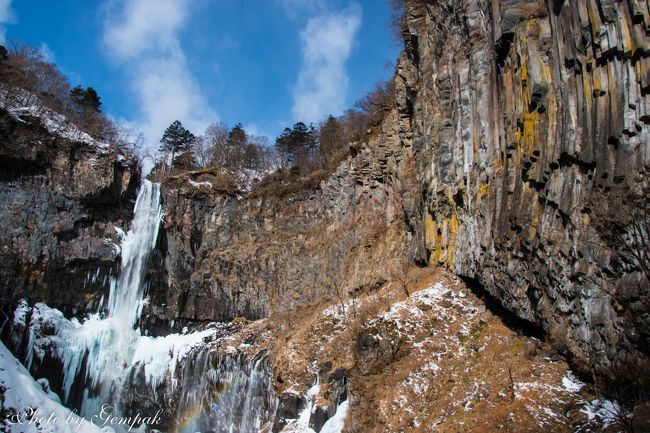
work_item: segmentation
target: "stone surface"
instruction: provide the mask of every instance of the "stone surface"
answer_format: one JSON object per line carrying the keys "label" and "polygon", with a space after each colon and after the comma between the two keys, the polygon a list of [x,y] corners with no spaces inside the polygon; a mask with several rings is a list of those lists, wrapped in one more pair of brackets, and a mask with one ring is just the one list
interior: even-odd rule
{"label": "stone surface", "polygon": [[39,118],[28,116],[18,117],[0,109],[0,204],[0,276],[0,303],[11,309],[19,298],[25,297],[33,301],[42,301],[71,314],[96,307],[102,294],[107,294],[110,274],[115,274],[119,267],[119,232],[115,229],[126,230],[131,217],[135,193],[140,181],[140,172],[137,161],[126,157],[119,150],[70,140],[47,131]]}
{"label": "stone surface", "polygon": [[263,194],[255,192],[242,196],[220,189],[211,177],[191,175],[162,184],[165,218],[157,255],[159,265],[152,270],[151,301],[143,314],[150,320],[157,318],[199,320],[227,320],[240,316],[254,319],[307,304],[314,304],[345,293],[376,289],[389,279],[405,251],[418,244],[409,232],[416,196],[415,178],[399,175],[410,167],[397,131],[399,127],[393,112],[392,122],[387,122],[383,131],[376,131],[368,143],[361,143],[358,155],[345,161],[325,180],[316,187],[285,194],[273,189]]}
{"label": "stone surface", "polygon": [[[622,263],[613,246],[608,245],[598,227],[596,210],[612,208],[623,190],[643,195],[650,168],[650,144],[648,140],[648,39],[646,34],[650,21],[646,1],[517,1],[452,0],[433,2],[410,1],[403,31],[408,46],[400,59],[398,76],[414,97],[413,131],[418,180],[424,193],[422,235],[430,260],[481,284],[510,311],[542,328],[580,366],[595,364],[600,372],[635,363],[649,354],[648,305],[633,300],[648,298],[648,281],[644,281],[639,268]],[[617,296],[639,283],[634,297]]]}
{"label": "stone surface", "polygon": [[[634,208],[621,197],[647,194],[650,154],[648,139],[648,32],[650,21],[647,1],[635,0],[502,0],[408,0],[402,33],[406,44],[397,64],[395,109],[361,142],[351,144],[353,154],[318,185],[296,190],[237,193],[196,172],[163,184],[164,222],[150,272],[145,321],[159,333],[170,319],[180,326],[193,321],[229,320],[239,316],[257,319],[353,294],[374,292],[400,274],[401,260],[444,266],[490,293],[505,309],[541,331],[579,367],[607,374],[637,367],[650,353],[647,272],[620,254],[607,237],[607,222],[614,222],[624,234]],[[103,278],[93,280],[92,274],[107,276],[117,263],[115,224],[125,227],[138,177],[132,164],[86,144],[61,139],[46,132],[33,118],[20,121],[3,114],[1,129],[0,223],[6,228],[0,235],[1,302],[10,303],[25,295],[62,308],[94,306],[105,287]],[[363,336],[357,343],[363,354],[394,353]],[[364,368],[376,368],[370,360]]]}
{"label": "stone surface", "polygon": [[617,206],[622,193],[647,194],[650,153],[647,120],[649,14],[646,2],[581,0],[570,2],[461,0],[430,2],[408,1],[403,29],[405,48],[397,64],[395,108],[364,142],[353,144],[354,154],[317,187],[287,194],[231,195],[190,178],[164,186],[165,224],[151,287],[150,319],[222,320],[240,316],[258,318],[347,293],[375,289],[394,277],[400,259],[442,265],[487,290],[502,306],[545,334],[585,372],[594,364],[602,374],[637,366],[650,352],[647,279],[607,241],[598,218],[621,216],[623,231],[629,219],[629,203]]}

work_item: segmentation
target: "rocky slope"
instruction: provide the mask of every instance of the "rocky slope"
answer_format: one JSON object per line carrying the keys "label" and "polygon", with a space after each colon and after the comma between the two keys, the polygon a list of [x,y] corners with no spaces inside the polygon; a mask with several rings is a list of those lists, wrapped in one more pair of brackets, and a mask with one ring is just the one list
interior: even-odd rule
{"label": "rocky slope", "polygon": [[[564,361],[548,352],[539,340],[518,334],[509,329],[461,282],[438,269],[413,269],[404,279],[409,297],[400,283],[388,284],[372,293],[350,296],[253,321],[238,320],[226,326],[218,339],[204,339],[203,344],[187,351],[177,369],[161,376],[154,394],[147,385],[147,365],[134,366],[132,375],[134,387],[124,396],[133,412],[153,413],[162,407],[165,428],[196,420],[196,408],[204,405],[203,413],[219,421],[218,403],[231,398],[252,398],[261,412],[272,409],[263,420],[261,432],[318,433],[340,410],[346,410],[344,431],[361,433],[510,431],[525,432],[617,431],[620,427],[616,403],[605,400],[575,378]],[[259,380],[255,386],[232,372],[232,364],[247,364],[248,377]],[[642,431],[649,425],[647,417],[640,408],[634,426]],[[217,431],[229,431],[218,423]],[[220,329],[221,325],[212,324],[208,328]]]}
{"label": "rocky slope", "polygon": [[41,106],[36,98],[26,94],[19,100],[6,101],[4,93],[0,115],[0,201],[3,205],[0,212],[0,304],[12,311],[18,299],[25,297],[32,300],[45,302],[71,314],[96,307],[101,297],[109,288],[108,275],[116,273],[119,265],[119,231],[127,228],[132,212],[135,193],[140,182],[138,162],[106,144],[97,142],[65,121],[61,116]]}

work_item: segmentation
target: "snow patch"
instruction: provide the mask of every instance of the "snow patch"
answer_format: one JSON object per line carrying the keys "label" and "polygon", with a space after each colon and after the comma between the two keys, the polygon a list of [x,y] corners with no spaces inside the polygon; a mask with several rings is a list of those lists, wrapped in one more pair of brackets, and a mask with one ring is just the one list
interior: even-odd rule
{"label": "snow patch", "polygon": [[71,141],[80,142],[105,150],[111,147],[109,143],[96,140],[73,124],[68,121],[66,117],[52,110],[44,105],[37,96],[23,89],[11,89],[9,92],[4,86],[0,86],[0,107],[4,109],[17,121],[24,123],[23,116],[37,117],[48,132]]}
{"label": "snow patch", "polygon": [[581,411],[586,414],[590,423],[595,422],[602,426],[604,428],[617,423],[620,418],[628,416],[628,415],[620,405],[615,401],[595,399],[590,402],[587,402]]}
{"label": "snow patch", "polygon": [[576,378],[571,371],[567,371],[565,375],[562,379],[562,383],[564,387],[567,391],[575,393],[580,391],[585,385],[585,383]]}
{"label": "snow patch", "polygon": [[190,179],[188,179],[189,184],[197,188],[203,187],[212,188],[212,183],[208,181],[197,182]]}
{"label": "snow patch", "polygon": [[[0,425],[4,427],[1,431],[17,433],[106,433],[113,430],[103,430],[73,413],[68,409],[62,406],[52,395],[44,392],[43,387],[47,382],[40,379],[41,383],[37,383],[25,368],[11,353],[4,344],[0,342],[0,386],[4,387],[3,398],[3,409],[18,415],[18,419],[9,416],[0,421]],[[36,415],[30,422],[29,417],[30,413]],[[11,423],[19,420],[23,422]]]}

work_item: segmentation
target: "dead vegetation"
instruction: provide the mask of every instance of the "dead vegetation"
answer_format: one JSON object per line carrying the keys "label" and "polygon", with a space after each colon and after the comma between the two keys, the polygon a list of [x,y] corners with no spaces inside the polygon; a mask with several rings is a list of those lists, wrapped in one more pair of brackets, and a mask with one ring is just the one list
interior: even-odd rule
{"label": "dead vegetation", "polygon": [[185,171],[180,173],[160,175],[153,174],[152,180],[162,182],[168,186],[174,188],[179,188],[186,184],[190,181],[206,187],[210,190],[220,193],[234,196],[238,191],[236,186],[231,177],[226,176],[212,168],[205,168],[205,169]]}
{"label": "dead vegetation", "polygon": [[323,386],[319,404],[331,404],[332,383],[328,382],[334,371],[342,371],[346,378],[351,407],[346,423],[346,432],[494,432],[498,431],[527,432],[551,431],[555,432],[596,431],[583,412],[583,405],[597,397],[586,387],[580,391],[570,390],[563,385],[569,367],[564,361],[550,360],[542,342],[522,336],[508,328],[495,316],[462,284],[438,269],[409,269],[402,277],[409,293],[407,297],[400,281],[389,282],[379,289],[354,295],[343,293],[333,274],[327,281],[336,297],[328,303],[274,316],[253,324],[257,329],[246,333],[266,332],[264,340],[274,366],[277,393],[304,392],[319,374]]}

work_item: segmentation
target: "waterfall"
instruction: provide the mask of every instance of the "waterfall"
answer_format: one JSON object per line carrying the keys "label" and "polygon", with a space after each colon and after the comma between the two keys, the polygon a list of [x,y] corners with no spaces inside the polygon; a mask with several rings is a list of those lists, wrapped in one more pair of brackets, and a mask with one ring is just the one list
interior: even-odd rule
{"label": "waterfall", "polygon": [[147,258],[155,246],[159,228],[163,213],[160,201],[160,185],[145,180],[139,193],[136,201],[132,226],[123,241],[122,248],[121,271],[116,283],[112,285],[109,297],[109,312],[108,317],[112,318],[126,329],[134,326],[139,319],[142,310],[143,290],[142,282]]}
{"label": "waterfall", "polygon": [[111,404],[116,416],[141,410],[152,415],[159,409],[164,409],[168,427],[178,431],[212,431],[218,433],[256,433],[272,424],[278,404],[273,388],[272,372],[263,355],[251,358],[238,354],[218,355],[212,351],[213,344],[225,333],[226,325],[213,324],[200,331],[159,337],[144,336],[138,327],[144,302],[143,282],[148,257],[155,245],[163,213],[160,201],[160,186],[145,180],[138,194],[130,230],[122,237],[120,274],[111,281],[106,313],[93,313],[81,323],[75,319],[67,320],[61,312],[39,303],[30,308],[26,302],[16,310],[14,321],[23,324],[30,309],[26,362],[30,365],[42,363],[48,356],[58,358],[63,365],[62,380],[63,401],[69,405],[80,405],[80,414],[90,419],[97,415],[104,404]]}
{"label": "waterfall", "polygon": [[[98,410],[94,401],[116,403],[112,394],[119,390],[120,381],[125,365],[130,363],[139,331],[134,328],[140,317],[143,304],[143,279],[147,258],[154,247],[163,213],[160,201],[160,185],[145,180],[142,185],[135,204],[133,221],[130,229],[122,241],[121,252],[121,266],[119,276],[111,282],[107,316],[103,319],[98,312],[80,325],[65,332],[66,347],[62,349],[64,368],[64,399],[68,401],[73,384],[79,377],[80,372],[85,378],[90,388],[85,391],[81,410],[81,414],[88,415]],[[85,374],[81,371],[85,366]],[[93,399],[93,395],[100,398]]]}

